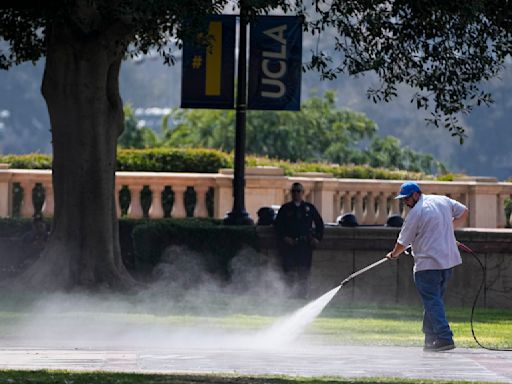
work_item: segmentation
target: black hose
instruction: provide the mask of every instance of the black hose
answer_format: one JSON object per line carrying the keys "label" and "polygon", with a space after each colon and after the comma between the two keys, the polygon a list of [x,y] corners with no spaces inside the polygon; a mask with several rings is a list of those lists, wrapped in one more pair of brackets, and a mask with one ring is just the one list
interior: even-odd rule
{"label": "black hose", "polygon": [[482,270],[482,279],[474,300],[471,311],[470,320],[470,324],[472,335],[476,343],[482,348],[493,351],[512,351],[512,349],[508,348],[499,348],[489,347],[482,344],[477,338],[475,333],[473,324],[475,308],[480,294],[482,290],[485,285],[486,273],[486,269],[484,265],[478,257],[475,252],[465,245],[459,242],[458,243],[459,248],[466,252],[471,254],[479,264]]}

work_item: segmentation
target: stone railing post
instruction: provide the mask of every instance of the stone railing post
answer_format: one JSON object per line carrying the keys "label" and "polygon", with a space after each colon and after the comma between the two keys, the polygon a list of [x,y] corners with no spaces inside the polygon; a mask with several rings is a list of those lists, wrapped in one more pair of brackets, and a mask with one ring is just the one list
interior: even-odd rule
{"label": "stone railing post", "polygon": [[321,181],[314,184],[313,195],[313,203],[322,217],[325,222],[332,222],[336,219],[336,215],[339,208],[334,206],[335,189],[336,183],[329,181]]}
{"label": "stone railing post", "polygon": [[378,208],[376,216],[377,216],[377,224],[385,224],[387,220],[388,215],[387,202],[387,194],[384,192],[380,192],[378,196]]}
{"label": "stone railing post", "polygon": [[357,191],[355,195],[355,199],[354,214],[356,218],[359,223],[364,223],[363,199],[363,195],[361,191]]}
{"label": "stone railing post", "polygon": [[206,186],[196,186],[198,187],[194,187],[194,189],[196,193],[196,204],[194,210],[194,217],[208,217],[208,212],[206,202],[206,195],[208,191],[208,187]]}
{"label": "stone railing post", "polygon": [[150,218],[155,219],[159,219],[164,217],[164,211],[162,205],[162,194],[164,187],[158,184],[151,184],[150,187],[152,194],[152,199],[150,208],[148,213]]}
{"label": "stone railing post", "polygon": [[0,217],[7,217],[11,216],[12,208],[11,203],[12,205],[12,192],[11,173],[7,169],[7,165],[3,164],[0,164]]}
{"label": "stone railing post", "polygon": [[283,197],[282,201],[280,205],[282,205],[287,202],[291,200],[290,188],[288,187],[282,190],[282,192]]}
{"label": "stone railing post", "polygon": [[390,195],[391,199],[391,205],[390,209],[389,216],[397,215],[401,215],[400,208],[400,204],[399,200],[395,199],[396,194],[394,193]]}
{"label": "stone railing post", "polygon": [[178,185],[174,186],[173,184],[172,188],[174,192],[174,202],[172,210],[171,216],[175,218],[182,218],[186,217],[186,212],[184,200],[185,194],[187,187],[182,185]]}
{"label": "stone railing post", "polygon": [[141,192],[143,188],[143,185],[129,185],[128,187],[130,191],[130,203],[127,214],[128,218],[143,218],[143,212],[141,204]]}
{"label": "stone railing post", "polygon": [[232,178],[225,176],[227,177],[217,178],[216,181],[216,185],[214,193],[214,202],[215,200],[214,214],[215,218],[219,218],[220,219],[224,218],[227,213],[231,211],[233,205],[232,184]]}
{"label": "stone railing post", "polygon": [[314,191],[308,188],[308,186],[304,186],[304,201],[314,204]]}
{"label": "stone railing post", "polygon": [[45,193],[45,198],[44,203],[42,208],[42,212],[43,216],[47,217],[55,215],[54,214],[54,202],[53,185],[50,179],[50,182],[44,183],[43,186]]}
{"label": "stone railing post", "polygon": [[363,218],[363,224],[371,225],[375,224],[376,217],[375,206],[375,196],[373,192],[369,191],[367,194],[366,199],[366,207]]}
{"label": "stone railing post", "polygon": [[[468,206],[467,195],[466,193],[460,193],[458,194],[454,194],[453,199],[465,205],[466,206]],[[468,227],[469,225],[469,217],[471,216],[471,212],[470,211],[467,219],[466,219],[462,225],[464,227]]]}
{"label": "stone railing post", "polygon": [[497,209],[497,228],[504,228],[507,222],[505,214],[505,201],[508,196],[502,193],[501,192],[498,196]]}
{"label": "stone railing post", "polygon": [[20,181],[20,185],[23,190],[23,197],[21,205],[20,213],[21,217],[32,217],[34,214],[34,209],[32,195],[32,191],[34,187],[35,183],[34,181]]}
{"label": "stone railing post", "polygon": [[498,197],[496,189],[488,185],[482,184],[469,185],[469,201],[470,219],[469,221],[470,227],[489,228],[496,228],[498,221]]}
{"label": "stone railing post", "polygon": [[342,196],[343,201],[341,213],[341,215],[343,215],[347,213],[352,213],[352,195],[350,191],[347,191],[343,192],[343,198]]}
{"label": "stone railing post", "polygon": [[333,212],[334,222],[338,216],[338,214],[339,216],[341,211],[342,197],[342,192],[338,191],[335,191],[333,195]]}
{"label": "stone railing post", "polygon": [[116,209],[117,217],[120,218],[122,214],[122,212],[120,200],[120,193],[123,187],[123,185],[119,183],[118,184],[116,179],[116,183],[114,188],[114,192],[115,196],[114,195],[114,200],[116,207]]}

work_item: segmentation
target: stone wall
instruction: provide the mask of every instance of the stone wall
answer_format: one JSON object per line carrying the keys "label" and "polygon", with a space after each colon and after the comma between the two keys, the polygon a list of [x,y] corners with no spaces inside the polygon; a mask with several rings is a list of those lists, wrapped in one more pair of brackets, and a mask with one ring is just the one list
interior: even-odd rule
{"label": "stone wall", "polygon": [[[319,296],[337,285],[352,273],[384,257],[387,252],[391,250],[400,229],[383,227],[361,227],[355,228],[327,227],[324,239],[314,254],[311,281],[311,293],[313,297]],[[457,239],[472,249],[486,267],[486,279],[484,288],[480,295],[479,306],[512,308],[512,230],[491,230],[463,229],[456,232]],[[413,257],[403,254],[398,261],[389,261],[357,277],[345,286],[340,294],[336,296],[335,301],[360,301],[391,304],[420,304],[412,278]],[[448,305],[471,307],[482,278],[482,270],[472,254],[462,253],[463,264],[455,268],[454,276],[449,286],[446,299]],[[276,238],[272,227],[258,227],[263,252],[277,261]]]}

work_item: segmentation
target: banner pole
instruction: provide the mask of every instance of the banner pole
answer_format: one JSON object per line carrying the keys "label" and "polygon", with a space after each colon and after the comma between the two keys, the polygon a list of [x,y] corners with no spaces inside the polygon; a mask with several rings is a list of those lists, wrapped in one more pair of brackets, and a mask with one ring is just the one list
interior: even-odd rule
{"label": "banner pole", "polygon": [[238,67],[237,76],[237,89],[236,112],[234,168],[233,187],[233,206],[232,211],[227,214],[223,221],[224,224],[231,225],[253,225],[254,222],[245,208],[245,156],[246,134],[246,114],[247,108],[246,75],[247,37],[247,18],[243,4],[241,0],[239,39]]}

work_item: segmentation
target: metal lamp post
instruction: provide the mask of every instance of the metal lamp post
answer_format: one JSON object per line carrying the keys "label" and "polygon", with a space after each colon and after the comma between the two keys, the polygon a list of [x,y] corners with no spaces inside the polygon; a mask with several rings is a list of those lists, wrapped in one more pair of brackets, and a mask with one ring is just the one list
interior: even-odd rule
{"label": "metal lamp post", "polygon": [[246,80],[247,30],[247,16],[242,5],[240,12],[239,49],[238,60],[238,71],[237,75],[238,79],[237,89],[235,139],[234,169],[233,186],[233,206],[232,211],[225,216],[223,223],[229,225],[253,225],[254,222],[245,208],[245,156],[246,134],[246,119],[247,103]]}

